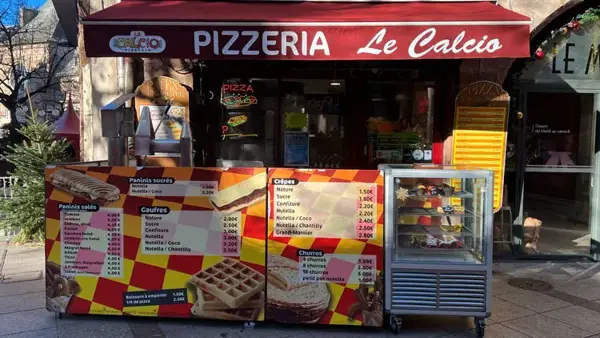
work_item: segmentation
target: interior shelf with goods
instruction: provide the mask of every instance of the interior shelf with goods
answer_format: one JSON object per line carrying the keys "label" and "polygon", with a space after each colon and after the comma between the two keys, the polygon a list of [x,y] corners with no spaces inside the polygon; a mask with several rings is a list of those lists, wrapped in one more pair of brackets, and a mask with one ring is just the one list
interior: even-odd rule
{"label": "interior shelf with goods", "polygon": [[395,166],[381,165],[385,178],[385,221],[386,241],[391,244],[386,248],[386,309],[396,321],[399,315],[455,315],[475,317],[477,321],[489,316],[490,306],[492,219],[492,194],[493,172],[480,170],[430,169],[399,169]]}

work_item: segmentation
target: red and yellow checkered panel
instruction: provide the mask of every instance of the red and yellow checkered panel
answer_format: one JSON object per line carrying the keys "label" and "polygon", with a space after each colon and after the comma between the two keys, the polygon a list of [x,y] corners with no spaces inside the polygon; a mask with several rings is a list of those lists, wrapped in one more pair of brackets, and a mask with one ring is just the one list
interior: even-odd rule
{"label": "red and yellow checkered panel", "polygon": [[[265,275],[266,229],[266,205],[264,199],[241,210],[239,252],[234,255],[187,253],[143,254],[143,248],[141,206],[167,207],[172,211],[212,211],[213,207],[207,196],[130,196],[130,178],[173,178],[178,182],[217,182],[219,191],[258,175],[265,175],[265,169],[245,168],[220,169],[216,168],[146,168],[124,167],[91,167],[74,166],[46,169],[46,257],[48,264],[61,265],[64,253],[61,249],[61,212],[58,204],[73,204],[90,205],[88,201],[73,196],[55,187],[50,180],[52,173],[63,168],[70,169],[98,179],[119,188],[121,196],[117,202],[101,207],[122,212],[121,229],[122,233],[120,274],[111,278],[102,273],[76,274],[68,278],[74,279],[80,285],[80,291],[69,298],[66,312],[76,314],[90,314],[177,317],[192,317],[191,310],[197,298],[196,289],[188,283],[193,275],[222,261],[227,257],[236,260]],[[162,305],[124,306],[124,292],[186,289],[188,301]],[[80,250],[88,250],[92,259],[103,259],[107,251],[82,244]],[[204,241],[206,247],[213,245],[208,238],[183,238],[188,241]],[[103,234],[102,229],[90,229],[95,234]],[[256,320],[262,320],[264,316],[262,309]],[[178,226],[184,221],[181,216],[174,226]],[[208,229],[205,236],[213,236]]]}
{"label": "red and yellow checkered panel", "polygon": [[[268,265],[270,274],[272,264],[270,259],[277,261],[277,257],[283,257],[293,265],[298,264],[298,274],[302,274],[303,264],[298,250],[311,250],[323,253],[328,259],[327,271],[324,275],[340,277],[341,282],[324,281],[330,297],[326,312],[315,322],[319,324],[380,326],[381,322],[363,319],[364,309],[355,305],[360,302],[355,292],[361,284],[356,277],[359,262],[366,257],[374,257],[372,276],[382,273],[384,264],[383,235],[383,213],[384,203],[383,176],[376,170],[268,169],[269,210],[268,215]],[[335,230],[319,229],[316,237],[297,235],[284,237],[275,233],[286,224],[275,211],[285,203],[275,202],[277,193],[284,190],[275,190],[281,186],[272,184],[276,178],[280,182],[299,182],[292,199],[301,203],[297,210],[302,210],[314,220],[318,219]],[[371,205],[373,212],[374,228],[369,236],[364,236],[359,229],[360,191],[372,193]],[[278,320],[269,316],[269,306],[276,302],[267,291],[267,320]],[[366,283],[371,294],[375,288],[374,283]],[[382,307],[377,307],[378,317],[382,318]],[[311,283],[301,282],[302,288]],[[296,313],[300,318],[306,314]],[[275,226],[277,216],[279,225]],[[297,308],[302,308],[301,301]]]}

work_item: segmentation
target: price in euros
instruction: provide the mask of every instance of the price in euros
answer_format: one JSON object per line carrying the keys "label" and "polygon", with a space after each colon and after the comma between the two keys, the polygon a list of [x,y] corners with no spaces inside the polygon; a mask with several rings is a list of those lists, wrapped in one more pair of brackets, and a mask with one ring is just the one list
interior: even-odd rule
{"label": "price in euros", "polygon": [[374,208],[373,204],[369,203],[361,203],[359,206],[360,209],[374,209]]}
{"label": "price in euros", "polygon": [[371,225],[359,225],[358,228],[359,231],[373,231],[373,228],[375,228]]}
{"label": "price in euros", "polygon": [[373,189],[358,189],[358,193],[360,194],[367,195],[371,195],[373,193]]}
{"label": "price in euros", "polygon": [[374,234],[372,233],[359,233],[358,236],[359,239],[372,239],[374,236]]}
{"label": "price in euros", "polygon": [[371,265],[373,264],[373,260],[371,259],[367,259],[361,258],[358,260],[358,264],[366,264]]}
{"label": "price in euros", "polygon": [[373,197],[371,196],[361,196],[360,198],[359,196],[359,201],[366,202],[373,202]]}
{"label": "price in euros", "polygon": [[237,248],[233,247],[226,247],[228,248],[223,248],[223,252],[226,253],[237,253]]}
{"label": "price in euros", "polygon": [[237,217],[233,216],[227,216],[223,218],[223,221],[226,222],[236,222],[238,221]]}
{"label": "price in euros", "polygon": [[359,216],[373,216],[373,213],[375,212],[371,211],[359,211]]}

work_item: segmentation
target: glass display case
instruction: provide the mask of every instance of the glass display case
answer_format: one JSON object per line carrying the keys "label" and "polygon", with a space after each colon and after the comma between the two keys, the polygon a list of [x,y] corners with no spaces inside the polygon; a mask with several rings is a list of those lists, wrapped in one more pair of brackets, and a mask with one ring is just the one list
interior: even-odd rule
{"label": "glass display case", "polygon": [[384,171],[385,181],[386,281],[386,309],[390,314],[390,324],[393,330],[398,330],[401,323],[398,315],[448,315],[471,316],[475,318],[478,335],[483,336],[484,319],[490,314],[490,290],[492,271],[493,212],[492,208],[493,192],[493,173],[485,170],[419,169],[398,169],[393,166],[381,165],[380,169]]}

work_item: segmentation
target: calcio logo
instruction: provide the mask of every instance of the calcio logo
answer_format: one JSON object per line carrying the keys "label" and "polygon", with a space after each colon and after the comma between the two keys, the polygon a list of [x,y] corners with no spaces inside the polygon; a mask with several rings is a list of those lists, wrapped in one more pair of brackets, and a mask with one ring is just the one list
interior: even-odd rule
{"label": "calcio logo", "polygon": [[111,38],[109,44],[112,51],[119,53],[131,53],[150,54],[163,52],[166,46],[166,42],[162,37],[153,35],[146,35],[141,31],[133,31],[128,35],[119,35]]}

